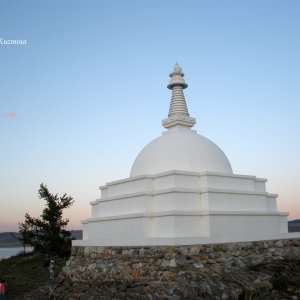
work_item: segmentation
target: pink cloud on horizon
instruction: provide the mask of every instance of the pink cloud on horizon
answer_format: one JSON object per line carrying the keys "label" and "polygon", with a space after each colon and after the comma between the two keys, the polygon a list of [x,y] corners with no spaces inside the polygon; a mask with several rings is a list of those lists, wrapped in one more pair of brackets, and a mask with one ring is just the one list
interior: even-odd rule
{"label": "pink cloud on horizon", "polygon": [[5,114],[5,117],[9,119],[14,119],[16,117],[16,113],[14,112],[9,112]]}

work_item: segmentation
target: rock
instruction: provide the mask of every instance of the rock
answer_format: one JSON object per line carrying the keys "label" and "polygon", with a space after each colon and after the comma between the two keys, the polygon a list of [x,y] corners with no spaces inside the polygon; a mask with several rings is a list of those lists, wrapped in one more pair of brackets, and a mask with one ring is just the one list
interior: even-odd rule
{"label": "rock", "polygon": [[204,256],[200,256],[200,260],[205,261],[206,261],[210,258],[206,255]]}
{"label": "rock", "polygon": [[177,266],[177,262],[180,266],[180,262],[176,261],[174,257],[173,259],[171,259],[169,266],[172,267],[176,267]]}
{"label": "rock", "polygon": [[127,255],[132,256],[134,252],[134,250],[132,249],[124,249],[122,252],[122,254],[123,256]]}
{"label": "rock", "polygon": [[281,248],[283,247],[283,243],[281,241],[277,241],[276,243],[275,241],[275,246]]}
{"label": "rock", "polygon": [[142,257],[143,257],[145,252],[144,248],[140,248],[142,249],[139,249],[139,256]]}
{"label": "rock", "polygon": [[168,260],[164,259],[161,264],[162,267],[168,267],[170,264],[170,260]]}
{"label": "rock", "polygon": [[131,274],[133,278],[134,276],[135,278],[140,276],[141,274],[141,269],[133,269]]}
{"label": "rock", "polygon": [[210,264],[215,264],[216,262],[216,260],[214,259],[208,259],[207,263],[208,262]]}
{"label": "rock", "polygon": [[176,253],[176,248],[174,247],[168,247],[165,249],[165,253]]}
{"label": "rock", "polygon": [[201,269],[205,266],[201,263],[194,263],[194,267],[198,269]]}
{"label": "rock", "polygon": [[194,246],[196,247],[191,247],[189,253],[191,256],[198,255],[201,250],[200,251],[199,247]]}
{"label": "rock", "polygon": [[91,270],[91,269],[95,269],[97,265],[95,264],[97,263],[93,263],[89,265],[88,264],[88,269]]}
{"label": "rock", "polygon": [[176,262],[179,266],[183,266],[188,264],[190,262],[184,257],[183,257],[176,259],[175,267],[176,266]]}
{"label": "rock", "polygon": [[264,258],[262,257],[256,257],[251,260],[252,265],[257,265],[262,263],[263,261],[264,263]]}

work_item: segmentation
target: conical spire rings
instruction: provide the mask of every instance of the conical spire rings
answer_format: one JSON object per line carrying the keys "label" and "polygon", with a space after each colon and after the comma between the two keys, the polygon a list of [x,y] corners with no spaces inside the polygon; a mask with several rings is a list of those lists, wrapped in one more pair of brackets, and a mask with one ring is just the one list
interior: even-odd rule
{"label": "conical spire rings", "polygon": [[171,79],[167,87],[172,90],[172,94],[170,106],[169,111],[168,118],[163,120],[162,123],[165,128],[169,128],[177,125],[181,125],[189,127],[193,127],[197,119],[189,117],[188,109],[186,103],[183,91],[183,89],[187,88],[188,86],[183,78],[184,74],[180,66],[176,62],[173,72],[169,75]]}

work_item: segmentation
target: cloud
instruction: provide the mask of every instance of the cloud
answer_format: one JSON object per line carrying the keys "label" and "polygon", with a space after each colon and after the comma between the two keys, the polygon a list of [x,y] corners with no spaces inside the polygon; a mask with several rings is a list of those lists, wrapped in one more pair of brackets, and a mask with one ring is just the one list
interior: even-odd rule
{"label": "cloud", "polygon": [[14,112],[9,112],[5,114],[5,118],[10,119],[15,119],[16,117],[16,113]]}

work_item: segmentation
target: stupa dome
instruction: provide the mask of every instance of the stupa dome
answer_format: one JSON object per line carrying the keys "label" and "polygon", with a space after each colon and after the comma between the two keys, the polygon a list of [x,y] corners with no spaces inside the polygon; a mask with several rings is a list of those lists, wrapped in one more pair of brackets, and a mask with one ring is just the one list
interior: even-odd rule
{"label": "stupa dome", "polygon": [[162,121],[164,127],[168,130],[145,146],[136,158],[132,167],[130,177],[142,175],[151,175],[174,170],[203,173],[201,172],[214,172],[232,174],[232,169],[229,161],[224,153],[218,146],[208,139],[198,134],[190,128],[196,123],[195,119],[190,117],[188,111],[183,91],[187,86],[183,78],[184,74],[178,64],[176,64],[174,70],[170,75],[171,79],[168,88],[172,90],[172,98],[168,118]]}
{"label": "stupa dome", "polygon": [[131,177],[140,175],[151,174],[156,174],[167,171],[176,170],[195,172],[204,172],[208,171],[233,174],[229,161],[221,149],[208,139],[191,130],[169,130],[162,135],[151,142],[142,150],[135,160],[131,170]]}

